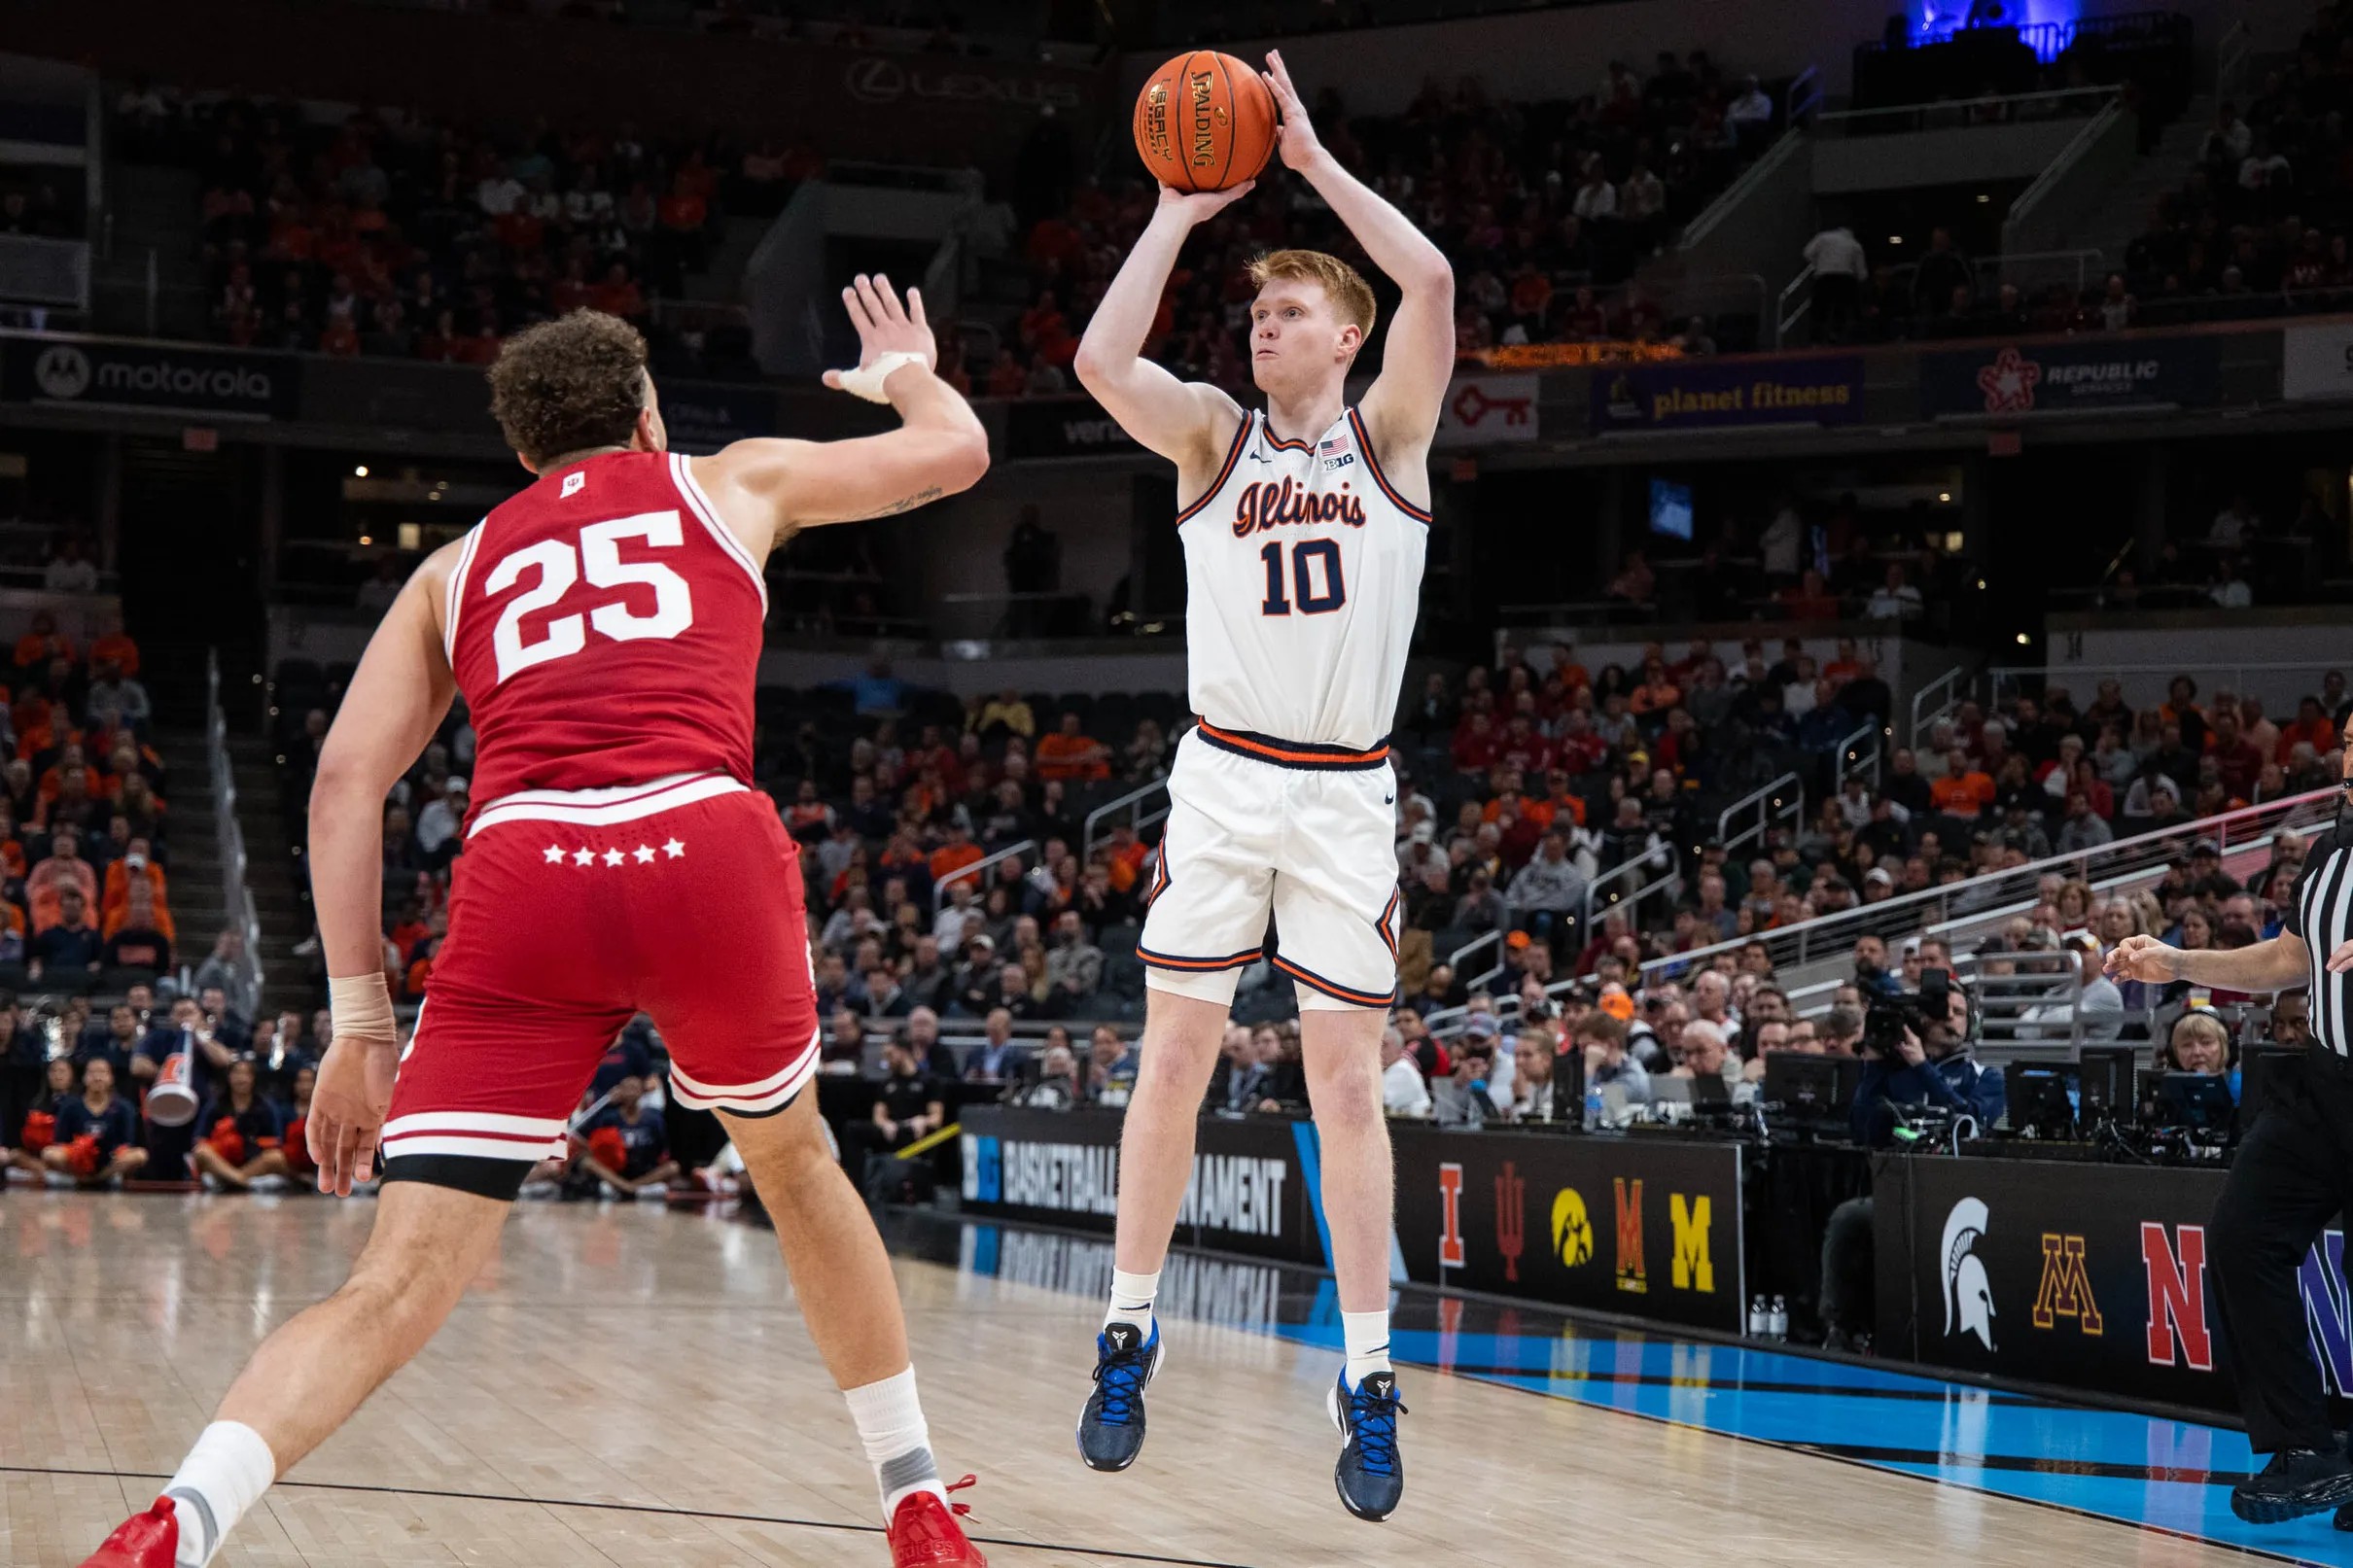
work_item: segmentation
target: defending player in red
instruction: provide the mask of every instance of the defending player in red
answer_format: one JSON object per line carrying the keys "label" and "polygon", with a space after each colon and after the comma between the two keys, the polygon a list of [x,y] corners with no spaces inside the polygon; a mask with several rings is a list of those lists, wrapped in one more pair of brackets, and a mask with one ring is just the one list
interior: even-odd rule
{"label": "defending player in red", "polygon": [[[270,1483],[327,1438],[434,1334],[492,1251],[525,1173],[565,1145],[565,1124],[612,1038],[638,1009],[652,1014],[672,1051],[674,1098],[720,1113],[769,1212],[814,1341],[845,1395],[877,1479],[896,1568],[983,1564],[959,1528],[930,1449],[889,1260],[864,1206],[830,1154],[812,1093],[819,1039],[798,854],[767,797],[752,790],[755,677],[765,607],[762,563],[799,528],[896,514],[975,484],[988,465],[986,437],[970,407],[931,371],[936,350],[918,296],[862,275],[843,296],[862,341],[860,366],[825,383],[896,407],[900,430],[838,443],[748,439],[705,459],[670,454],[642,337],[617,318],[582,311],[516,335],[491,369],[493,413],[535,482],[419,568],[376,631],[324,749],[311,800],[309,859],[334,1004],[333,1037],[304,1125],[321,1190],[346,1195],[383,1161],[374,1233],[342,1290],[279,1328],[257,1352],[154,1509],[124,1523],[85,1568],[200,1568]],[[430,741],[459,691],[478,736],[474,799],[429,1001],[403,1050],[379,962],[384,795]]]}

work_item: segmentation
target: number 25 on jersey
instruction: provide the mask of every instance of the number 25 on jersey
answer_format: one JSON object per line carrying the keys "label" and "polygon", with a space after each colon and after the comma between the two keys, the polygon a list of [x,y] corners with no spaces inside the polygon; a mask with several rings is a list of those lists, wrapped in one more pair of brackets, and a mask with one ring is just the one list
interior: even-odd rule
{"label": "number 25 on jersey", "polygon": [[[632,539],[655,548],[678,548],[683,542],[681,514],[673,508],[604,521],[581,528],[577,548],[562,540],[545,540],[504,556],[484,580],[484,593],[494,598],[516,586],[528,572],[537,571],[537,582],[507,605],[496,623],[493,642],[499,681],[534,666],[579,653],[586,647],[589,629],[615,642],[676,639],[693,623],[689,584],[670,568],[655,562],[622,561],[618,544]],[[650,614],[636,613],[625,600],[615,599],[548,620],[537,641],[524,641],[523,619],[558,604],[583,575],[591,587],[615,589],[638,584],[652,590],[653,610]]]}

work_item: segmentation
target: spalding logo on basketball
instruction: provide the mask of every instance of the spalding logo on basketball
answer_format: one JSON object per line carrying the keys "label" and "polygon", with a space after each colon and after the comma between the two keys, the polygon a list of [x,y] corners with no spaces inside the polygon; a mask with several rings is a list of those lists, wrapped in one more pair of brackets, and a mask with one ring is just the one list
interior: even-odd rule
{"label": "spalding logo on basketball", "polygon": [[1574,1268],[1588,1261],[1593,1255],[1593,1235],[1583,1199],[1575,1190],[1564,1188],[1557,1194],[1552,1206],[1551,1231],[1556,1254],[1564,1267]]}
{"label": "spalding logo on basketball", "polygon": [[1186,192],[1226,191],[1255,177],[1264,167],[1276,144],[1276,110],[1272,94],[1257,72],[1237,57],[1211,51],[1197,51],[1169,60],[1146,81],[1137,101],[1133,130],[1138,151],[1149,173],[1162,184]]}
{"label": "spalding logo on basketball", "polygon": [[81,397],[88,388],[91,378],[90,366],[86,355],[70,345],[56,344],[49,347],[37,358],[34,371],[36,382],[43,396],[59,401],[69,401]]}

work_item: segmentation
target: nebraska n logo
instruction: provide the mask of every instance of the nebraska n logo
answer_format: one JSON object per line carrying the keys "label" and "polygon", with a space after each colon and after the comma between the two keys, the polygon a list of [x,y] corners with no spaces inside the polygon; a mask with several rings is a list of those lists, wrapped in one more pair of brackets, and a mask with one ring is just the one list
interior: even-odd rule
{"label": "nebraska n logo", "polygon": [[1525,1180],[1517,1175],[1515,1163],[1506,1160],[1494,1181],[1496,1207],[1495,1223],[1497,1247],[1506,1264],[1506,1281],[1518,1282],[1518,1265],[1525,1248]]}
{"label": "nebraska n logo", "polygon": [[2144,1222],[2140,1228],[2148,1291],[2147,1353],[2150,1364],[2168,1367],[2185,1364],[2194,1371],[2210,1372],[2214,1366],[2212,1337],[2206,1321],[2204,1239],[2202,1226],[2185,1225],[2178,1228],[2178,1251],[2161,1224]]}
{"label": "nebraska n logo", "polygon": [[1613,1181],[1616,1227],[1616,1283],[1619,1290],[1646,1294],[1647,1282],[1644,1259],[1641,1207],[1642,1178],[1614,1177]]}
{"label": "nebraska n logo", "polygon": [[1444,1163],[1438,1167],[1442,1208],[1442,1231],[1439,1261],[1441,1268],[1459,1268],[1465,1264],[1465,1252],[1459,1218],[1459,1204],[1463,1180],[1462,1166],[1457,1163]]}
{"label": "nebraska n logo", "polygon": [[2059,1317],[2074,1317],[2082,1334],[2098,1337],[2104,1328],[2085,1264],[2086,1246],[2083,1237],[2045,1233],[2041,1237],[2042,1274],[2030,1320],[2036,1329],[2052,1329]]}

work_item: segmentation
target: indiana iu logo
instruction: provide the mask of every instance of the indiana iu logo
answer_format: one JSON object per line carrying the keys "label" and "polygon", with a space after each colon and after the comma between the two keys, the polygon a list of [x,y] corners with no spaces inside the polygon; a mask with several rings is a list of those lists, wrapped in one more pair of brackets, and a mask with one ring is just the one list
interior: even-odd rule
{"label": "indiana iu logo", "polygon": [[1442,1208],[1442,1233],[1440,1240],[1440,1267],[1445,1268],[1460,1268],[1465,1263],[1465,1249],[1459,1222],[1459,1207],[1463,1177],[1459,1163],[1445,1163],[1438,1167]]}
{"label": "indiana iu logo", "polygon": [[2074,1317],[2082,1334],[2098,1337],[2103,1331],[2103,1324],[2087,1272],[2085,1237],[2045,1233],[2041,1237],[2042,1274],[2030,1320],[2037,1329],[2053,1329],[2058,1317]]}
{"label": "indiana iu logo", "polygon": [[1497,1247],[1505,1262],[1507,1282],[1519,1281],[1519,1261],[1525,1251],[1525,1180],[1517,1174],[1515,1163],[1506,1160],[1494,1181],[1496,1207],[1495,1224]]}
{"label": "indiana iu logo", "polygon": [[1614,1177],[1613,1181],[1616,1240],[1616,1285],[1619,1290],[1634,1293],[1647,1293],[1647,1280],[1643,1250],[1643,1234],[1641,1208],[1642,1178]]}

